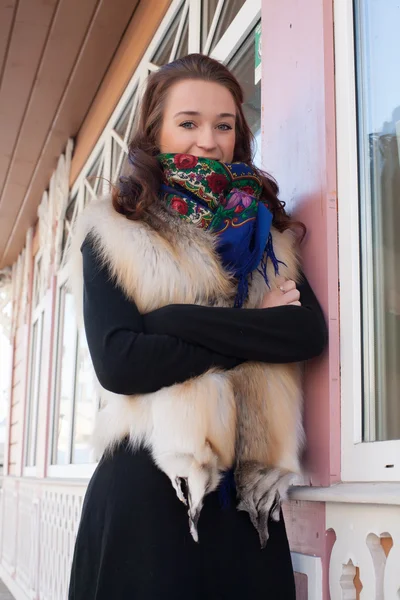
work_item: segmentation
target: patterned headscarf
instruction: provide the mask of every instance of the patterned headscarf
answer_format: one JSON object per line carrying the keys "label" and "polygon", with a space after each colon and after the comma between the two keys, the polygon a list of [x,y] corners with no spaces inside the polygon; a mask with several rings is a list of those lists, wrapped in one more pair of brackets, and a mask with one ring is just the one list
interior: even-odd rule
{"label": "patterned headscarf", "polygon": [[272,222],[272,215],[266,203],[261,198],[262,182],[252,168],[244,163],[224,163],[219,161],[186,154],[159,154],[158,159],[164,172],[164,181],[160,190],[160,198],[181,217],[197,226],[208,230],[219,237],[217,248],[223,264],[238,279],[238,290],[235,302],[235,307],[241,307],[247,298],[249,275],[256,269],[260,270],[268,286],[266,264],[268,258],[272,259],[276,275],[278,271],[278,261],[274,254],[270,229]]}

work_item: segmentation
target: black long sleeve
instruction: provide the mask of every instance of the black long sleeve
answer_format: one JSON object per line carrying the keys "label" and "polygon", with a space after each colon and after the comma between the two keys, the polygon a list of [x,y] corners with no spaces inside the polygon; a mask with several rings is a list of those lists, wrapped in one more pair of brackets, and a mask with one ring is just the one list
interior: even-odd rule
{"label": "black long sleeve", "polygon": [[142,316],[133,302],[127,299],[122,291],[111,281],[108,269],[100,264],[92,248],[90,238],[82,245],[84,282],[84,322],[89,349],[96,374],[102,386],[115,393],[126,394],[149,393],[202,374],[212,367],[219,367],[229,369],[239,364],[243,360],[231,357],[229,352],[224,355],[196,344],[192,344],[171,335],[146,331],[147,317]]}
{"label": "black long sleeve", "polygon": [[169,305],[146,315],[146,324],[147,330],[176,336],[188,342],[201,345],[211,350],[225,354],[229,354],[245,360],[251,360],[272,363],[287,363],[307,360],[320,354],[326,345],[327,337],[327,330],[324,317],[318,302],[305,276],[298,287],[302,306],[284,306],[262,309],[246,309],[206,307],[190,305]]}

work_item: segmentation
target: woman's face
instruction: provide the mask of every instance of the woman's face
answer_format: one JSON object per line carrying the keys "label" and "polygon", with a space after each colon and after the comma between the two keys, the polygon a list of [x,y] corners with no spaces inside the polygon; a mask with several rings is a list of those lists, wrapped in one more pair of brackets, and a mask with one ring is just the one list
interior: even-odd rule
{"label": "woman's face", "polygon": [[190,154],[200,157],[215,159],[224,162],[232,162],[235,144],[235,132],[236,110],[234,99],[229,91],[223,86],[217,83],[200,80],[182,80],[171,86],[167,94],[159,140],[159,146],[161,153],[175,153]]}

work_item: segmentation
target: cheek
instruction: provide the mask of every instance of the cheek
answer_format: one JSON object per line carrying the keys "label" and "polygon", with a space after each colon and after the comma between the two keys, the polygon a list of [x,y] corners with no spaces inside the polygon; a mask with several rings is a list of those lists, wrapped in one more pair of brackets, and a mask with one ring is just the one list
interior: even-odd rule
{"label": "cheek", "polygon": [[232,162],[234,154],[235,144],[235,134],[224,139],[223,144],[222,143],[223,149],[225,162]]}
{"label": "cheek", "polygon": [[173,124],[172,126],[165,124],[161,129],[159,139],[159,143],[160,151],[164,153],[184,153],[188,151],[188,148],[191,144],[190,137],[191,137],[188,131]]}

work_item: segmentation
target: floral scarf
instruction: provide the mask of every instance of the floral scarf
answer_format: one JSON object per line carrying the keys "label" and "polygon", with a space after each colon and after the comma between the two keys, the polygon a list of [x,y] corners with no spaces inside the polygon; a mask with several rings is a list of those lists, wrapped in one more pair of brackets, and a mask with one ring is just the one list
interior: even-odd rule
{"label": "floral scarf", "polygon": [[251,167],[244,163],[224,163],[214,160],[186,154],[159,154],[158,159],[164,172],[164,182],[161,187],[160,196],[167,205],[178,213],[181,218],[207,230],[219,237],[217,248],[223,264],[238,279],[238,290],[235,302],[235,307],[241,307],[248,296],[248,277],[257,268],[262,274],[267,284],[266,262],[269,256],[272,261],[277,275],[279,262],[274,255],[270,230],[272,222],[272,215],[266,203],[261,200],[262,182]]}

